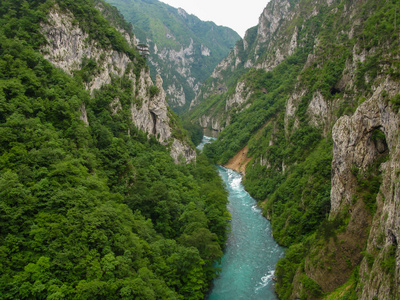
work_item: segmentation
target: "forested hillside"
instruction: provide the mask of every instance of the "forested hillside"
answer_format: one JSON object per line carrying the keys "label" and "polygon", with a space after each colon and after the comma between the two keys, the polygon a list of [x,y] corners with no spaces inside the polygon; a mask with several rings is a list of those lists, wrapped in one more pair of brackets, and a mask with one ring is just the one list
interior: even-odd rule
{"label": "forested hillside", "polygon": [[[227,196],[220,179],[213,166],[202,156],[187,161],[182,157],[174,157],[171,148],[186,138],[177,118],[170,112],[161,112],[163,91],[150,81],[145,61],[120,33],[122,29],[131,37],[130,27],[113,8],[103,2],[88,0],[40,0],[36,1],[4,0],[0,2],[0,299],[203,299],[216,272],[213,262],[221,258],[229,215],[226,210]],[[118,29],[112,27],[96,8],[95,4],[108,12],[107,16]],[[136,125],[140,118],[151,121],[151,127]],[[74,52],[63,51],[74,40]],[[159,139],[164,134],[170,138],[165,141]],[[162,124],[170,124],[158,133]]]}
{"label": "forested hillside", "polygon": [[281,299],[319,299],[330,294],[331,299],[398,299],[400,294],[399,267],[400,240],[398,195],[399,191],[399,95],[400,87],[399,40],[400,28],[399,20],[400,2],[393,0],[387,1],[365,0],[361,1],[323,0],[311,2],[307,0],[285,1],[272,0],[261,15],[259,25],[248,30],[246,36],[216,68],[199,93],[190,113],[192,120],[217,135],[219,140],[205,148],[204,152],[217,163],[226,164],[237,153],[247,153],[242,163],[246,163],[244,185],[263,207],[265,216],[271,220],[274,236],[279,243],[288,247],[285,257],[278,264],[276,290]]}
{"label": "forested hillside", "polygon": [[203,21],[181,9],[177,9],[157,0],[106,0],[111,4],[116,6],[122,13],[127,21],[131,22],[134,26],[136,35],[140,42],[149,45],[149,64],[152,74],[160,73],[163,79],[168,101],[175,112],[186,111],[204,81],[208,78],[217,64],[229,53],[230,49],[241,38],[236,32],[229,28],[217,25],[209,21]]}

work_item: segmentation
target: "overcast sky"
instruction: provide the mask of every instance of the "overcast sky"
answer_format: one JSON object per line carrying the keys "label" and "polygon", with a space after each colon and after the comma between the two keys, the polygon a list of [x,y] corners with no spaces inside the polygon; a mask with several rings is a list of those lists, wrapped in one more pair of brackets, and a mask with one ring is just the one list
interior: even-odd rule
{"label": "overcast sky", "polygon": [[177,8],[182,7],[187,13],[195,15],[203,21],[212,21],[218,25],[221,25],[229,27],[235,30],[239,35],[244,36],[246,30],[258,24],[258,20],[269,0],[210,0],[159,0]]}

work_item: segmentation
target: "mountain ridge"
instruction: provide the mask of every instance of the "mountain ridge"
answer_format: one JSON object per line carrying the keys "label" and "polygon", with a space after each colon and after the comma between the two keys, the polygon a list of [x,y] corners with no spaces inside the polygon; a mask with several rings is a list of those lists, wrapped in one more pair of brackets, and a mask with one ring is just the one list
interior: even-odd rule
{"label": "mountain ridge", "polygon": [[243,183],[252,196],[258,200],[266,217],[271,220],[274,236],[280,244],[288,247],[285,257],[278,264],[276,290],[282,299],[318,299],[329,296],[333,299],[396,299],[400,288],[398,262],[400,232],[397,225],[398,208],[395,204],[398,190],[396,176],[393,172],[397,167],[398,140],[397,133],[398,124],[399,66],[398,62],[399,26],[396,15],[400,8],[396,1],[305,1],[273,1],[269,2],[260,18],[259,25],[247,31],[246,35],[217,67],[201,89],[189,113],[190,119],[218,137],[217,141],[203,149],[215,162],[225,164],[245,147],[248,147],[246,174]]}
{"label": "mountain ridge", "polygon": [[216,25],[210,21],[203,21],[180,8],[174,8],[159,1],[153,1],[131,0],[127,1],[117,0],[107,0],[112,4],[119,8],[123,13],[126,19],[134,25],[137,31],[137,36],[141,42],[149,45],[150,54],[149,59],[149,64],[152,76],[155,77],[156,73],[162,74],[164,85],[169,103],[175,111],[180,112],[187,109],[203,81],[209,76],[216,65],[226,54],[240,36],[230,28]]}

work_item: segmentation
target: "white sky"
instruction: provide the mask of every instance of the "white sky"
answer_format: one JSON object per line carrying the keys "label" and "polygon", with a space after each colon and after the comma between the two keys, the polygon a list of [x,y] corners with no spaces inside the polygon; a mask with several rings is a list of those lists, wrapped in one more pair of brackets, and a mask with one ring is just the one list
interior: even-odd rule
{"label": "white sky", "polygon": [[244,37],[245,31],[250,28],[258,24],[258,20],[269,0],[192,0],[160,0],[160,1],[168,4],[173,7],[177,8],[182,7],[187,13],[192,14],[204,21],[212,21],[218,25],[221,25],[229,27],[236,31],[241,37]]}

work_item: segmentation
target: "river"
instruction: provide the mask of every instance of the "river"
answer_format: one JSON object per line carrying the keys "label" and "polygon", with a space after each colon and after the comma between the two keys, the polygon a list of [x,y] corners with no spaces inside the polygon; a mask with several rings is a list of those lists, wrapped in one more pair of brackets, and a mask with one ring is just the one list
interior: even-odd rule
{"label": "river", "polygon": [[[232,216],[231,227],[223,257],[220,266],[223,269],[218,278],[213,281],[213,288],[207,299],[210,300],[235,300],[244,299],[253,300],[262,299],[266,300],[277,299],[274,289],[274,272],[276,264],[279,258],[283,256],[284,250],[275,241],[272,236],[270,222],[262,216],[261,209],[257,206],[256,202],[245,190],[241,182],[242,176],[238,173],[232,170],[218,166],[218,170],[226,185],[229,192],[229,198],[228,209]],[[197,147],[202,150],[204,143],[212,141],[212,138],[204,137],[202,144]]]}

